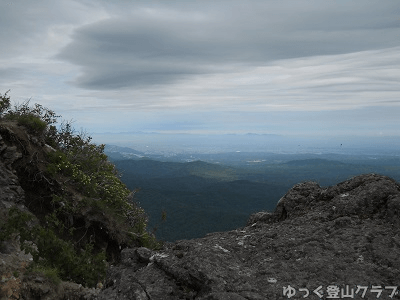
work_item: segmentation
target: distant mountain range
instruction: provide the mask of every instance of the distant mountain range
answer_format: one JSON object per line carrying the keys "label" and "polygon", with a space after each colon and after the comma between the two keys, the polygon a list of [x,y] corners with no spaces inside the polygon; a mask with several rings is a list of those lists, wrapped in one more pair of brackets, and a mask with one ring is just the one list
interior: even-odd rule
{"label": "distant mountain range", "polygon": [[131,148],[126,147],[122,147],[114,145],[106,145],[104,151],[108,156],[111,159],[119,160],[124,159],[129,159],[142,158],[146,156],[143,152],[137,151]]}
{"label": "distant mountain range", "polygon": [[138,160],[119,160],[115,161],[116,166],[126,175],[130,174],[132,175],[139,176],[143,179],[173,177],[182,177],[194,175],[199,177],[212,179],[220,181],[230,181],[238,179],[236,172],[232,167],[228,167],[201,161],[196,161],[184,163],[170,162],[164,162],[148,159],[142,159]]}
{"label": "distant mountain range", "polygon": [[286,162],[285,165],[290,166],[298,166],[305,167],[303,166],[311,167],[316,166],[320,167],[323,166],[327,167],[338,166],[343,166],[348,164],[342,162],[329,160],[323,159],[313,159],[295,160]]}
{"label": "distant mountain range", "polygon": [[129,153],[141,155],[144,155],[144,153],[139,151],[137,151],[133,149],[128,147],[124,147],[113,145],[105,145],[105,150],[103,151],[110,153],[119,153],[117,152],[124,153]]}
{"label": "distant mountain range", "polygon": [[[375,158],[355,156],[353,160],[348,156],[328,155],[289,155],[261,153],[234,153],[199,155],[182,154],[171,157],[148,155],[130,148],[106,145],[105,152],[121,173],[123,182],[131,189],[141,188],[136,199],[149,215],[151,227],[157,227],[156,236],[160,239],[168,241],[200,237],[209,232],[230,230],[244,225],[250,214],[264,210],[274,210],[277,202],[294,184],[308,180],[316,181],[322,186],[332,185],[362,173],[379,173],[400,180],[400,159],[395,157],[375,157]],[[161,215],[165,211],[168,219],[161,223]],[[207,163],[198,158],[208,159]],[[343,159],[341,161],[326,158]],[[210,163],[212,162],[223,161],[223,163]]]}

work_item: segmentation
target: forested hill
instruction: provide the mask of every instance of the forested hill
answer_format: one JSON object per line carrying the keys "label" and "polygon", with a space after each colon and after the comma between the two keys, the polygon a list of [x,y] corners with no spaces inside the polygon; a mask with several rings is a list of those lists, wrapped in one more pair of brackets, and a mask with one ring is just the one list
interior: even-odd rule
{"label": "forested hill", "polygon": [[131,160],[117,160],[113,160],[119,170],[125,174],[129,174],[142,177],[143,178],[153,178],[176,177],[181,177],[193,175],[205,178],[210,178],[221,181],[231,181],[233,180],[238,179],[235,168],[223,166],[202,161],[196,161],[184,163],[168,162],[163,162],[149,159]]}
{"label": "forested hill", "polygon": [[[198,161],[185,163],[165,162],[145,159],[141,160],[128,160],[114,161],[118,170],[122,172],[122,181],[132,190],[140,188],[135,198],[150,216],[149,229],[157,226],[156,237],[163,240],[172,241],[179,239],[198,237],[202,236],[209,232],[227,230],[243,225],[250,214],[260,209],[274,209],[276,203],[287,188],[287,186],[272,185],[265,182],[255,182],[244,179],[240,179],[236,169],[219,165]],[[161,222],[162,213],[165,212],[167,217],[165,221]]]}
{"label": "forested hill", "polygon": [[[231,161],[232,165],[211,163],[203,161],[182,162],[160,161],[143,157],[139,158],[125,159],[129,152],[129,148],[123,153],[113,152],[114,156],[113,161],[117,168],[122,174],[121,180],[131,189],[141,188],[135,197],[150,216],[149,229],[157,227],[155,233],[158,238],[169,241],[173,241],[179,239],[200,237],[209,232],[233,229],[244,224],[250,214],[262,210],[274,210],[279,199],[296,183],[310,180],[315,181],[324,186],[333,185],[339,182],[360,174],[373,172],[387,175],[400,180],[400,167],[395,165],[380,164],[375,160],[366,159],[360,163],[356,163],[317,158],[298,159],[290,160],[302,156],[294,155],[279,156],[287,160],[282,162],[276,162],[276,155],[273,161],[257,159],[257,154],[242,154],[244,161]],[[167,217],[165,221],[160,220],[165,212]],[[122,156],[123,160],[115,159]],[[375,164],[365,164],[370,161]]]}

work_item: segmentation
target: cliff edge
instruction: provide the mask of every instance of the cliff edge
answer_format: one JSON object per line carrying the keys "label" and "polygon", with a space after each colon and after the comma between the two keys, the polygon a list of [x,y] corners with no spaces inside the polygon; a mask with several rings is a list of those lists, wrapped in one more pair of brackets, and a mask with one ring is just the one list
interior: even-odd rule
{"label": "cliff edge", "polygon": [[199,239],[185,240],[165,245],[161,251],[152,251],[144,247],[123,249],[121,264],[109,268],[103,291],[99,295],[99,300],[114,299],[245,299],[249,300],[268,299],[298,299],[306,297],[310,299],[333,298],[376,299],[378,295],[382,298],[400,299],[398,292],[400,285],[400,185],[391,178],[374,174],[368,174],[355,177],[331,187],[323,188],[313,181],[295,185],[278,203],[274,213],[260,212],[251,216],[246,227],[231,231],[213,233]]}

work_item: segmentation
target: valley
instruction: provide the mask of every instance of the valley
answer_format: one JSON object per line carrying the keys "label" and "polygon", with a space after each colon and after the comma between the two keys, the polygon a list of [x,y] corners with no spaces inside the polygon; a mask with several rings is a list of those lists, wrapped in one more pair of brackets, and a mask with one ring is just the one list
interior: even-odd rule
{"label": "valley", "polygon": [[[121,174],[121,179],[131,190],[140,189],[134,197],[149,215],[149,229],[154,231],[158,239],[171,242],[182,239],[201,237],[210,232],[231,230],[245,225],[250,214],[264,210],[273,211],[280,198],[295,184],[306,181],[316,181],[322,186],[333,185],[357,175],[367,173],[378,173],[400,180],[400,157],[393,155],[350,155],[326,153],[322,154],[309,153],[291,154],[260,152],[239,152],[198,154],[182,153],[171,156],[165,156],[158,154],[148,154],[126,147],[106,145],[105,152]],[[166,213],[166,220],[162,220],[162,213]]]}

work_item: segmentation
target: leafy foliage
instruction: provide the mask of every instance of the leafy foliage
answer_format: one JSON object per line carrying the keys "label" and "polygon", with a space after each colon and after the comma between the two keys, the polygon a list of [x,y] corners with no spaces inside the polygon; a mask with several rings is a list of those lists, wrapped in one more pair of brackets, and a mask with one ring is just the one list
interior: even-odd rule
{"label": "leafy foliage", "polygon": [[33,219],[33,215],[21,211],[14,207],[10,209],[8,222],[3,227],[0,236],[0,240],[8,239],[12,234],[18,233],[20,237],[21,249],[32,254],[35,268],[49,271],[53,270],[52,275],[55,280],[59,277],[64,280],[70,280],[88,285],[93,287],[104,275],[106,270],[105,255],[104,251],[94,255],[92,254],[93,244],[86,244],[84,249],[77,250],[72,243],[62,239],[57,235],[52,226],[46,228],[40,225],[35,225],[29,224]]}
{"label": "leafy foliage", "polygon": [[9,91],[8,91],[3,95],[0,94],[0,114],[3,118],[11,120],[16,120],[19,124],[24,126],[33,133],[40,134],[45,134],[46,129],[50,129],[49,125],[56,123],[59,117],[51,110],[42,106],[42,105],[36,103],[32,108],[29,104],[30,100],[25,101],[21,104],[15,104],[13,109],[11,108],[10,97],[7,95]]}
{"label": "leafy foliage", "polygon": [[23,115],[19,116],[12,117],[12,118],[17,120],[19,124],[24,126],[28,128],[31,132],[38,133],[43,133],[47,126],[47,124],[39,118],[33,115]]}
{"label": "leafy foliage", "polygon": [[8,110],[10,107],[10,97],[7,95],[10,90],[8,90],[3,96],[0,92],[0,115],[4,114],[4,112]]}
{"label": "leafy foliage", "polygon": [[[83,239],[84,235],[77,240],[75,233],[78,229],[72,221],[75,215],[85,219],[85,212],[90,211],[100,216],[104,222],[108,232],[113,232],[119,237],[115,240],[120,244],[128,245],[133,244],[154,248],[160,246],[153,235],[148,233],[146,229],[148,219],[144,211],[134,200],[135,192],[131,192],[121,181],[117,170],[104,153],[104,145],[98,145],[91,143],[92,138],[84,132],[76,133],[70,122],[63,121],[57,128],[55,125],[59,117],[52,111],[38,104],[29,107],[29,100],[11,108],[10,99],[7,93],[0,95],[0,118],[4,120],[14,120],[55,149],[47,154],[46,171],[46,176],[62,185],[61,190],[48,196],[52,200],[49,204],[53,211],[39,218],[39,223],[35,221],[33,215],[14,208],[10,209],[8,219],[0,228],[0,240],[8,239],[13,235],[20,235],[21,248],[32,254],[36,268],[44,270],[52,276],[58,276],[65,280],[69,280],[89,286],[93,286],[100,280],[104,278],[106,269],[106,257],[104,249],[95,246],[95,242],[90,239]],[[85,220],[87,228],[91,226],[91,220]]]}
{"label": "leafy foliage", "polygon": [[61,283],[61,278],[60,278],[58,269],[55,268],[45,267],[41,265],[35,264],[29,267],[27,271],[28,271],[29,274],[34,273],[43,275],[49,279],[52,283],[57,285]]}

